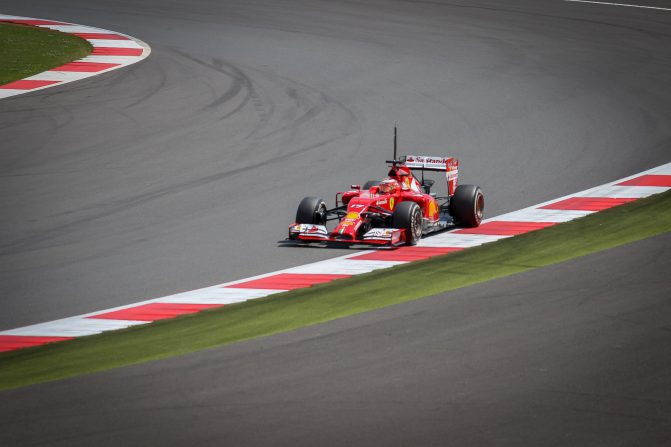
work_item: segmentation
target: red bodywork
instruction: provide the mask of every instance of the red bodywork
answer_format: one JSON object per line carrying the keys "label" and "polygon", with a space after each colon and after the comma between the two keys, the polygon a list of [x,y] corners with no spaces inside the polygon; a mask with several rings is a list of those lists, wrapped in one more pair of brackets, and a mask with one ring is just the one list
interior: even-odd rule
{"label": "red bodywork", "polygon": [[[371,223],[371,215],[374,221],[381,222],[380,215],[389,221],[393,212],[401,202],[410,201],[416,202],[422,213],[424,223],[429,228],[440,220],[440,207],[435,197],[425,193],[420,183],[412,174],[410,166],[417,163],[416,157],[423,163],[432,159],[425,157],[408,156],[404,163],[394,163],[387,174],[389,178],[397,180],[400,186],[394,193],[381,193],[376,185],[367,190],[355,189],[336,193],[336,207],[346,208],[346,213],[332,231],[325,232],[321,226],[305,224],[302,225],[309,227],[307,231],[292,235],[292,229],[302,224],[294,223],[289,228],[290,238],[308,241],[337,242],[383,245],[400,245],[406,242],[405,229],[396,229],[380,239],[362,237],[372,229],[379,229],[381,233],[389,233],[390,227],[379,227]],[[440,163],[446,173],[448,196],[452,196],[457,186],[458,162],[455,158],[435,158],[436,164]],[[427,168],[427,170],[439,170]]]}

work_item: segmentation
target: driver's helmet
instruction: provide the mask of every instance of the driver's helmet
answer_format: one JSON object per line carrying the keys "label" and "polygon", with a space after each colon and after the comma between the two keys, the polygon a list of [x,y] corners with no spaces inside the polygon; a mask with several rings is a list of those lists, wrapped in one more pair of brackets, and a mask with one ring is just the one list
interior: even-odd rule
{"label": "driver's helmet", "polygon": [[384,179],[379,185],[379,192],[382,193],[387,193],[392,194],[396,192],[399,188],[400,187],[398,181],[394,179]]}

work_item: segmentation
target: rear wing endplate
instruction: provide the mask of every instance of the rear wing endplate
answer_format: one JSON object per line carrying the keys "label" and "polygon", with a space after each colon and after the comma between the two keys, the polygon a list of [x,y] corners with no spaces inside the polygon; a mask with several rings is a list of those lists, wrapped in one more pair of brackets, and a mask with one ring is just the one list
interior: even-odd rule
{"label": "rear wing endplate", "polygon": [[446,173],[448,192],[449,196],[453,195],[458,183],[458,160],[453,157],[438,157],[415,155],[406,155],[399,160],[412,170],[421,170],[442,172]]}

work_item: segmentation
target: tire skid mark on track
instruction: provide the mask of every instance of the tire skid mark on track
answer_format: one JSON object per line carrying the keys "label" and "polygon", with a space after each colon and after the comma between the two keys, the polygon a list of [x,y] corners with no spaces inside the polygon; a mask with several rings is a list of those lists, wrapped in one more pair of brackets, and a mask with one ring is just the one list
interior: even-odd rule
{"label": "tire skid mark on track", "polygon": [[[141,192],[118,201],[113,200],[90,209],[88,215],[74,221],[70,220],[54,226],[48,230],[37,232],[18,239],[4,241],[0,246],[0,255],[12,252],[26,252],[47,246],[52,240],[72,234],[74,227],[80,224],[94,222],[162,198],[174,194],[182,193],[186,190],[203,187],[228,178],[232,176],[244,175],[253,170],[267,165],[283,161],[288,157],[301,155],[320,147],[350,136],[356,133],[360,128],[355,126],[356,120],[352,113],[334,101],[328,101],[333,105],[341,123],[340,128],[344,128],[345,132],[332,135],[318,135],[317,141],[313,144],[302,146],[255,163],[245,165],[245,160],[239,160],[242,165],[228,166],[226,169],[204,177],[193,179],[189,178],[182,181],[156,188],[150,191]],[[227,112],[224,116],[216,118],[222,120],[235,113],[238,109],[237,104],[234,112]],[[310,105],[316,100],[302,97],[299,99]],[[317,95],[313,90],[307,90],[308,95]],[[280,83],[288,82],[284,79],[280,79]],[[300,84],[293,88],[303,88]],[[321,93],[317,100],[324,97]],[[218,70],[227,76],[225,71]],[[236,72],[243,72],[236,68]]]}
{"label": "tire skid mark on track", "polygon": [[382,251],[369,250],[213,286],[82,315],[0,332],[0,351],[8,351],[46,344],[147,323],[268,296],[373,271],[466,249],[571,220],[644,197],[671,189],[671,162],[659,167],[583,191],[483,221],[482,228],[490,228],[486,231],[467,231],[456,229],[422,239],[417,246]]}

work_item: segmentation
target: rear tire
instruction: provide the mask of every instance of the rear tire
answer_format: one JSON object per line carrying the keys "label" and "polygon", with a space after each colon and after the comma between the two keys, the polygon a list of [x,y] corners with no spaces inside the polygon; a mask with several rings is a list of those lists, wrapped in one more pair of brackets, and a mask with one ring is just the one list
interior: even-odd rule
{"label": "rear tire", "polygon": [[305,197],[299,204],[296,215],[296,223],[324,225],[326,224],[326,210],[327,210],[325,201],[319,197]]}
{"label": "rear tire", "polygon": [[394,211],[392,217],[392,227],[405,230],[407,245],[416,245],[421,238],[422,234],[422,215],[419,206],[414,202],[409,201],[407,202],[401,202]]}
{"label": "rear tire", "polygon": [[475,185],[459,185],[450,201],[450,212],[456,225],[467,227],[475,227],[479,226],[482,220],[484,208],[484,196],[479,186]]}

